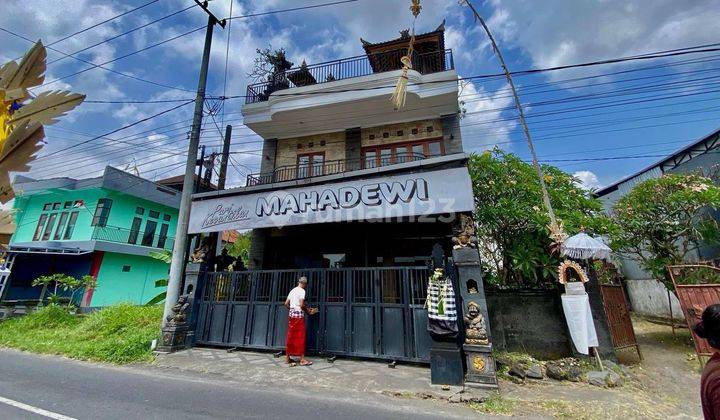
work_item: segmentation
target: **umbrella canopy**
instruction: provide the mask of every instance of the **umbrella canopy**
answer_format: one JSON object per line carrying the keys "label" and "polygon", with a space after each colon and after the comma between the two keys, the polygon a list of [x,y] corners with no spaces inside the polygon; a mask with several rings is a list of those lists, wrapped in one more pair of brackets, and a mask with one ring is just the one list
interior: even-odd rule
{"label": "umbrella canopy", "polygon": [[610,255],[611,249],[600,240],[592,237],[583,232],[581,232],[563,241],[561,248],[561,253],[565,256],[576,259],[608,259]]}

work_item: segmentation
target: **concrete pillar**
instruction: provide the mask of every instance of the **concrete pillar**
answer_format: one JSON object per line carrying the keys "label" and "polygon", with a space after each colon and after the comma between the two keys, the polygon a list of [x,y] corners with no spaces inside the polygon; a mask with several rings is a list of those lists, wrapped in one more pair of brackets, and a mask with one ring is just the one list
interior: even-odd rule
{"label": "concrete pillar", "polygon": [[251,240],[248,258],[248,270],[259,270],[263,268],[265,247],[267,238],[269,233],[269,228],[263,229],[253,229],[251,235]]}
{"label": "concrete pillar", "polygon": [[260,172],[264,174],[271,172],[275,169],[276,163],[277,144],[278,140],[276,138],[272,139],[265,139],[263,145],[262,159],[261,161]]}
{"label": "concrete pillar", "polygon": [[347,129],[345,131],[345,159],[348,160],[346,170],[355,170],[361,168],[360,162],[361,158],[361,129],[358,127],[355,128]]}
{"label": "concrete pillar", "polygon": [[449,114],[447,115],[441,116],[443,135],[443,141],[445,152],[447,154],[463,153],[463,149],[460,125],[460,119],[458,114]]}

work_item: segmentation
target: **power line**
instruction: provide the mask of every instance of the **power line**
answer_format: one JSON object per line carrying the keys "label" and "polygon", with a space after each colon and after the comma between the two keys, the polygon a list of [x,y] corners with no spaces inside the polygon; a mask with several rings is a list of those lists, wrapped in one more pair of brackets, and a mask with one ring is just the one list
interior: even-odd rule
{"label": "power line", "polygon": [[342,1],[338,1],[327,3],[318,4],[305,6],[286,9],[255,13],[239,16],[230,16],[224,20],[230,21],[234,19],[243,19],[245,18],[261,16],[279,13],[295,11],[304,10],[323,7],[342,4],[347,3],[357,2],[359,0],[346,0]]}

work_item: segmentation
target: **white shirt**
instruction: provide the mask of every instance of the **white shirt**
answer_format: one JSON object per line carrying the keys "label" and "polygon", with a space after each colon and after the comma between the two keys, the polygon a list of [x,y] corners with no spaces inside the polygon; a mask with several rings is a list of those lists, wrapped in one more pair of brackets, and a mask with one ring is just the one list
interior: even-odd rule
{"label": "white shirt", "polygon": [[288,295],[287,299],[289,302],[290,309],[298,310],[298,311],[302,310],[301,301],[304,301],[306,293],[305,289],[299,286],[293,288]]}

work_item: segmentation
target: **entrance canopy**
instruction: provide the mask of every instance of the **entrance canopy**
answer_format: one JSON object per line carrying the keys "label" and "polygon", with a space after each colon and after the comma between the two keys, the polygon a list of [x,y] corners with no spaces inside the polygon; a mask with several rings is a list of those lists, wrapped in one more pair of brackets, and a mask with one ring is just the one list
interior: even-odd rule
{"label": "entrance canopy", "polygon": [[344,177],[331,182],[308,183],[304,186],[268,189],[257,192],[249,190],[217,197],[203,195],[196,196],[192,206],[189,231],[193,233],[221,231],[231,229],[240,230],[258,228],[347,221],[377,220],[464,212],[473,210],[473,200],[471,182],[467,168],[462,166],[428,171],[385,174],[369,173],[362,177]]}

